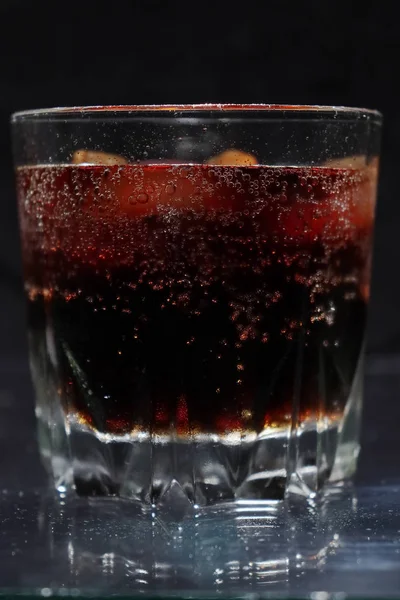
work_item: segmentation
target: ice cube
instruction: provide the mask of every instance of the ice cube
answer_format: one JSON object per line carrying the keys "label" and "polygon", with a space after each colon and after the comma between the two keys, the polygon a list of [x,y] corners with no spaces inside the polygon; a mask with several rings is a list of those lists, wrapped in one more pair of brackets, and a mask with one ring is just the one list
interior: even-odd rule
{"label": "ice cube", "polygon": [[366,155],[352,155],[346,157],[331,159],[325,162],[324,166],[335,168],[344,168],[359,169],[363,169],[367,167],[372,168],[378,168],[378,157],[373,157],[368,160]]}
{"label": "ice cube", "polygon": [[217,155],[212,157],[206,161],[209,165],[246,166],[257,165],[258,162],[255,156],[249,153],[240,150],[232,149],[228,149]]}
{"label": "ice cube", "polygon": [[124,165],[129,162],[122,156],[116,154],[99,151],[80,149],[82,150],[75,151],[72,157],[72,163],[75,164],[103,165]]}

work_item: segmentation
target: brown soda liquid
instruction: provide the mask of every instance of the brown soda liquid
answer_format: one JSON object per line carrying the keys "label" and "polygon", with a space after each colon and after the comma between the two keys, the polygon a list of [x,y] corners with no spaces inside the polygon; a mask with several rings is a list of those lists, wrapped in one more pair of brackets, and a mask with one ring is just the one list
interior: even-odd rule
{"label": "brown soda liquid", "polygon": [[18,168],[17,175],[31,338],[44,338],[49,369],[40,366],[44,380],[51,369],[67,419],[114,436],[147,433],[185,437],[198,434],[237,435],[258,434],[269,428],[287,426],[293,419],[340,418],[346,404],[364,339],[376,173],[372,168],[175,165],[80,165],[43,166]]}

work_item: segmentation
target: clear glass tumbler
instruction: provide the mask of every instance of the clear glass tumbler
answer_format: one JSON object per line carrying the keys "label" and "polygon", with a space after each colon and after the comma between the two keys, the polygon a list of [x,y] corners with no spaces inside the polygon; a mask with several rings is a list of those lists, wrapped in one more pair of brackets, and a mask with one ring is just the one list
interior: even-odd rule
{"label": "clear glass tumbler", "polygon": [[117,495],[154,505],[164,500],[202,505],[240,501],[261,502],[291,494],[312,496],[327,482],[343,481],[354,473],[359,449],[358,436],[362,395],[362,374],[381,117],[376,111],[336,107],[256,105],[195,105],[187,106],[122,106],[62,108],[16,113],[12,119],[33,378],[36,392],[41,453],[58,490],[74,489],[79,495]]}

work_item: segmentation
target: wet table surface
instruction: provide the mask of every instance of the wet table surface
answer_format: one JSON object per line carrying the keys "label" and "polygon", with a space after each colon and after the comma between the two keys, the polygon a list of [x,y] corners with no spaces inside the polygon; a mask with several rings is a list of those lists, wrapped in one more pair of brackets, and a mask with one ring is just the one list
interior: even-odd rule
{"label": "wet table surface", "polygon": [[21,595],[48,597],[52,595],[68,596],[201,597],[281,597],[326,600],[330,597],[400,597],[400,445],[398,431],[400,419],[400,356],[369,356],[366,378],[366,393],[360,465],[354,487],[329,493],[320,506],[273,503],[256,515],[243,505],[230,512],[190,513],[178,523],[168,510],[139,510],[129,502],[113,499],[55,499],[49,489],[37,453],[31,384],[26,365],[9,362],[0,369],[0,594],[10,597]]}

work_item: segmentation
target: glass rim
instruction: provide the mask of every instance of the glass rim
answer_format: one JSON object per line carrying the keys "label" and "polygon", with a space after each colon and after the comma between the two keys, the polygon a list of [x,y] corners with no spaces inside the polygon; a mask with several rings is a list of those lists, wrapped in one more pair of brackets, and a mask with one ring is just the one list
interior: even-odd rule
{"label": "glass rim", "polygon": [[382,113],[375,109],[342,106],[326,105],[255,104],[211,103],[201,103],[197,104],[151,104],[129,105],[101,105],[60,107],[33,109],[14,112],[11,116],[11,123],[32,119],[48,117],[50,120],[59,117],[106,115],[114,114],[129,116],[142,113],[187,113],[189,117],[191,113],[205,113],[210,112],[222,117],[232,114],[243,113],[251,114],[255,112],[270,114],[282,113],[285,117],[315,116],[319,119],[325,117],[335,119],[339,117],[350,118],[362,118],[371,119],[378,123],[382,122]]}

